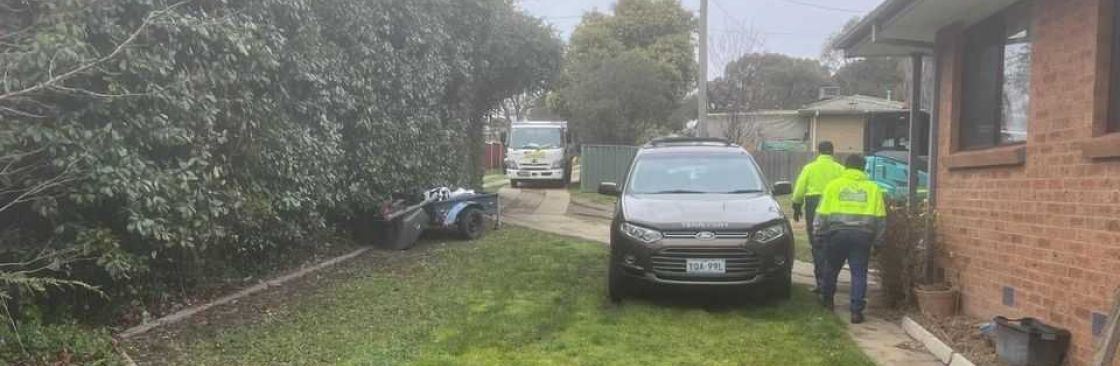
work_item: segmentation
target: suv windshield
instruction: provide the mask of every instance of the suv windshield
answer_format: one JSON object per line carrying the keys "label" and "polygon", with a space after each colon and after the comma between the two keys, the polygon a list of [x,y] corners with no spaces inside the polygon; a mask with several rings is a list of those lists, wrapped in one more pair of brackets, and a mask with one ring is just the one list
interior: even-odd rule
{"label": "suv windshield", "polygon": [[684,155],[650,156],[642,157],[636,164],[628,186],[629,192],[635,194],[740,194],[764,192],[764,185],[753,161],[746,155],[721,154],[723,155]]}
{"label": "suv windshield", "polygon": [[562,130],[558,128],[514,128],[511,134],[511,142],[510,146],[515,149],[552,149],[559,148],[562,143]]}

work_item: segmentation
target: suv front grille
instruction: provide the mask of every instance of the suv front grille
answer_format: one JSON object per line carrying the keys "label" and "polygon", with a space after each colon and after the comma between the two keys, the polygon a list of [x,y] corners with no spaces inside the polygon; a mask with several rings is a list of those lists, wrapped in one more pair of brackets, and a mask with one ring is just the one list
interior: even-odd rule
{"label": "suv front grille", "polygon": [[687,273],[686,264],[687,259],[726,259],[726,273],[720,276],[728,279],[745,278],[753,277],[760,273],[762,268],[762,258],[747,249],[731,248],[666,248],[651,256],[651,265],[654,272],[662,277],[682,279],[687,278],[695,279],[695,276],[691,276]]}
{"label": "suv front grille", "polygon": [[[744,239],[749,237],[749,233],[745,231],[714,231],[715,237],[714,239]],[[683,238],[688,239],[695,238],[699,231],[668,231],[664,233],[664,237],[678,239]]]}

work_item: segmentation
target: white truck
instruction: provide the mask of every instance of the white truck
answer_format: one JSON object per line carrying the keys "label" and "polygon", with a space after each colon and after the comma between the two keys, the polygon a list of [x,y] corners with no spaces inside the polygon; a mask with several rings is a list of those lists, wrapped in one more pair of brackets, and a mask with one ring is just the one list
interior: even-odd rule
{"label": "white truck", "polygon": [[513,187],[521,187],[525,181],[547,181],[565,185],[571,181],[571,164],[575,149],[565,121],[523,121],[512,123],[506,142],[507,149],[505,162],[506,174]]}

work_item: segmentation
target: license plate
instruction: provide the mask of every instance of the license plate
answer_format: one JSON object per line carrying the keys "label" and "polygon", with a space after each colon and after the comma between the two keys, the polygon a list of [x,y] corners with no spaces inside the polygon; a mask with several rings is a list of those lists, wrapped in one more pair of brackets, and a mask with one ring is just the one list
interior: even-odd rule
{"label": "license plate", "polygon": [[542,159],[546,156],[544,151],[531,151],[533,152],[529,152],[525,153],[525,158],[530,159]]}
{"label": "license plate", "polygon": [[724,274],[726,271],[725,267],[726,259],[686,259],[687,273],[708,274]]}

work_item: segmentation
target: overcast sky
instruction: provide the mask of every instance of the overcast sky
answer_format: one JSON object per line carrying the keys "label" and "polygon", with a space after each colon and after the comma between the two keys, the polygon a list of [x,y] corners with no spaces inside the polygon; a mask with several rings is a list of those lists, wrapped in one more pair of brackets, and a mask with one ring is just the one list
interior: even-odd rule
{"label": "overcast sky", "polygon": [[[818,58],[826,38],[852,17],[865,15],[884,0],[710,0],[710,30],[716,38],[719,33],[753,27],[764,39],[764,46],[767,51],[802,57]],[[580,17],[584,12],[596,9],[608,13],[616,0],[520,0],[521,6],[535,16],[542,17],[557,28],[566,40],[580,21]],[[681,0],[682,4],[698,13],[701,0]]]}

